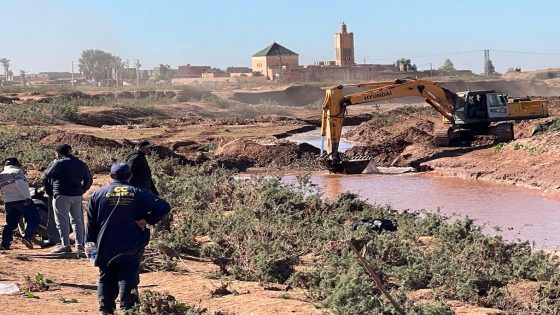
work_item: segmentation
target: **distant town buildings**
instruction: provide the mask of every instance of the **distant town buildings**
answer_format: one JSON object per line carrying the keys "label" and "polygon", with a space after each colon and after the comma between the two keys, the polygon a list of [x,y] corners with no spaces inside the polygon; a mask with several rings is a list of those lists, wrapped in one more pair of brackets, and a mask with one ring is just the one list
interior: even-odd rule
{"label": "distant town buildings", "polygon": [[193,66],[189,64],[185,65],[183,65],[178,67],[175,77],[176,78],[201,78],[203,73],[209,72],[211,68],[210,66]]}
{"label": "distant town buildings", "polygon": [[282,79],[283,72],[290,69],[299,67],[299,55],[294,52],[275,42],[252,56],[252,68],[255,73],[259,73],[272,80],[277,79]]}
{"label": "distant town buildings", "polygon": [[[13,75],[8,78],[11,85],[12,84],[17,83],[17,84],[26,85],[53,84],[53,85],[70,84],[72,83],[72,74],[69,72],[41,72],[36,74],[26,73],[22,76],[23,75]],[[74,73],[74,82],[80,83],[85,82],[85,79],[78,73]],[[4,76],[0,75],[0,81],[5,81]]]}
{"label": "distant town buildings", "polygon": [[[297,81],[359,81],[390,80],[404,76],[402,72],[406,72],[406,76],[422,77],[440,74],[436,70],[413,72],[403,69],[399,69],[393,64],[356,64],[355,60],[354,41],[354,34],[348,31],[347,25],[342,21],[339,33],[337,31],[334,36],[335,60],[325,61],[317,61],[312,65],[308,65],[300,66],[298,62],[298,54],[287,48],[275,43],[254,54],[252,57],[253,72],[258,72],[270,80]],[[456,75],[465,75],[471,71],[457,71]]]}
{"label": "distant town buildings", "polygon": [[72,77],[75,85],[83,83],[100,85],[113,86],[143,84],[162,84],[169,83],[180,84],[189,83],[200,79],[209,80],[226,80],[230,77],[234,80],[277,80],[289,82],[306,81],[332,81],[336,82],[351,81],[361,81],[390,80],[405,76],[413,76],[418,77],[444,75],[466,76],[472,74],[470,70],[444,71],[430,69],[425,71],[409,71],[401,63],[399,68],[394,64],[365,64],[357,64],[355,60],[354,39],[354,32],[348,32],[348,26],[342,21],[339,31],[334,34],[334,60],[316,61],[310,65],[299,65],[299,54],[275,42],[252,55],[251,60],[251,67],[229,67],[225,70],[217,69],[207,65],[181,65],[176,69],[172,69],[167,65],[160,65],[151,70],[128,66],[128,62],[124,63],[122,68],[111,69],[111,76],[101,82],[88,82],[79,73],[61,72],[41,72],[37,74],[25,73],[21,76],[15,76],[11,74],[6,78],[0,74],[0,85],[23,84],[72,84]]}
{"label": "distant town buildings", "polygon": [[277,43],[271,45],[256,53],[252,57],[253,72],[258,72],[270,80],[299,81],[329,81],[352,80],[372,80],[377,77],[383,72],[395,73],[397,70],[393,64],[388,65],[368,64],[356,65],[354,54],[354,40],[353,33],[347,31],[347,27],[344,21],[341,25],[340,32],[335,33],[334,39],[335,55],[335,60],[331,61],[317,61],[312,65],[300,66],[298,60],[298,54],[287,48]]}

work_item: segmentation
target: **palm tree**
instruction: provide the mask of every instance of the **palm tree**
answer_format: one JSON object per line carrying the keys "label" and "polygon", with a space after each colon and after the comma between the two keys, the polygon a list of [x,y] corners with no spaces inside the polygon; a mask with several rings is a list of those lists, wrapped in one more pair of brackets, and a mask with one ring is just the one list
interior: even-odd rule
{"label": "palm tree", "polygon": [[5,79],[6,85],[8,81],[8,75],[10,63],[10,60],[6,58],[1,58],[0,61],[0,63],[4,69]]}

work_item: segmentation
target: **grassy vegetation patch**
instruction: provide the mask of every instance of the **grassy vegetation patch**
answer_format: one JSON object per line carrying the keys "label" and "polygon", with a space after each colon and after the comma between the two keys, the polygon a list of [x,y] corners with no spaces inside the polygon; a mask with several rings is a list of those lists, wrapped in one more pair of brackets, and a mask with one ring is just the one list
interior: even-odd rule
{"label": "grassy vegetation patch", "polygon": [[[334,314],[395,314],[395,310],[374,284],[349,249],[348,242],[351,238],[358,240],[363,254],[379,275],[386,287],[409,314],[451,314],[444,301],[456,300],[487,307],[493,307],[514,313],[554,313],[560,311],[560,277],[557,260],[543,252],[533,252],[528,242],[509,242],[498,236],[488,236],[469,218],[454,220],[436,213],[412,212],[398,212],[389,207],[373,205],[348,192],[334,199],[324,199],[306,176],[299,177],[293,184],[284,184],[280,177],[237,179],[234,173],[210,163],[194,167],[181,166],[176,160],[149,158],[159,191],[173,206],[172,214],[154,227],[153,239],[146,252],[158,254],[160,262],[155,264],[153,255],[148,255],[144,265],[149,270],[172,270],[178,267],[178,256],[193,255],[209,260],[220,266],[218,276],[226,280],[234,279],[285,284],[292,288],[303,289],[316,304]],[[0,158],[17,155],[28,167],[40,169],[45,167],[52,158],[52,146],[40,143],[46,135],[44,131],[29,129],[5,129],[0,131]],[[75,147],[94,172],[106,173],[111,163],[121,160],[127,150],[119,147],[104,147],[93,144],[77,143]],[[538,294],[539,304],[527,305],[508,292],[508,284],[541,280],[544,284]],[[380,218],[393,220],[399,228],[396,232],[372,233],[360,228],[352,230],[352,223],[361,218]],[[428,289],[432,299],[421,303],[410,298],[412,292]],[[159,305],[160,297],[154,297],[153,302]]]}
{"label": "grassy vegetation patch", "polygon": [[0,120],[15,122],[28,125],[37,124],[56,124],[62,121],[75,121],[77,118],[78,105],[73,101],[69,101],[60,99],[62,100],[56,100],[50,103],[31,102],[27,102],[20,104],[6,104],[0,105]]}
{"label": "grassy vegetation patch", "polygon": [[550,132],[556,132],[560,131],[560,118],[559,120],[558,118],[551,121],[539,123],[536,124],[533,134],[536,134]]}
{"label": "grassy vegetation patch", "polygon": [[[485,236],[480,228],[469,218],[452,221],[438,214],[418,213],[399,213],[391,208],[370,205],[353,194],[344,194],[333,200],[324,200],[305,177],[292,185],[283,184],[279,178],[255,178],[251,180],[235,180],[230,172],[210,167],[179,168],[169,165],[174,172],[159,172],[158,185],[174,207],[172,216],[160,229],[151,245],[166,253],[198,255],[209,259],[218,265],[224,278],[281,283],[304,289],[319,307],[324,307],[336,314],[394,314],[392,307],[366,274],[348,248],[349,237],[359,238],[365,256],[398,301],[413,314],[445,314],[451,312],[446,305],[434,301],[458,300],[481,306],[495,307],[510,311],[523,312],[540,306],[524,306],[507,293],[507,284],[519,281],[549,281],[558,271],[558,263],[548,255],[541,252],[533,253],[528,242],[507,242],[499,236]],[[398,232],[380,234],[350,230],[351,222],[363,217],[392,219],[398,224]],[[408,294],[420,289],[431,289],[434,302],[418,305],[408,298]],[[207,236],[212,240],[201,245],[197,241],[198,236]],[[547,305],[556,302],[542,300]],[[316,257],[310,261],[304,257]],[[550,295],[555,293],[553,285]],[[429,239],[428,243],[418,240]]]}
{"label": "grassy vegetation patch", "polygon": [[[17,157],[24,165],[26,169],[40,170],[44,170],[54,157],[54,150],[55,144],[41,142],[48,134],[45,130],[30,128],[2,128],[0,131],[0,160],[10,157]],[[88,142],[80,142],[78,136],[76,136],[77,141],[68,141],[72,146],[78,157],[86,162],[90,168],[94,173],[107,173],[112,163],[122,160],[129,148],[121,147],[107,147],[100,144]]]}

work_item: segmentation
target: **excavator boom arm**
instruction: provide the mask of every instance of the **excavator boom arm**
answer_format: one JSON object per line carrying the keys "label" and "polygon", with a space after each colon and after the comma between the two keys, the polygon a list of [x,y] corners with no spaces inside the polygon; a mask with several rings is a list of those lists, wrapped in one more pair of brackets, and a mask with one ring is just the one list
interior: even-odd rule
{"label": "excavator boom arm", "polygon": [[346,107],[353,105],[380,101],[403,97],[421,97],[453,125],[454,119],[453,111],[457,95],[431,81],[426,80],[408,79],[399,79],[394,81],[375,82],[358,84],[357,87],[367,87],[372,89],[344,96],[343,91],[344,86],[341,85],[332,87],[326,90],[326,95],[322,105],[322,127],[321,132],[322,136],[326,136],[326,156],[336,163],[339,159],[338,154],[338,147],[341,136],[343,121],[346,111]]}

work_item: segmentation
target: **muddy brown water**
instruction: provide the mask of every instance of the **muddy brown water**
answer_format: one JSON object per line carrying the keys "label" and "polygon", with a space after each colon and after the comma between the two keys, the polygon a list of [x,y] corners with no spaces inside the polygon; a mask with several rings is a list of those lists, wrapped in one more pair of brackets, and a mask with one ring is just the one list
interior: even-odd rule
{"label": "muddy brown water", "polygon": [[[535,248],[542,248],[552,250],[560,249],[560,197],[546,196],[543,191],[504,184],[468,179],[431,176],[427,174],[405,174],[397,175],[375,174],[344,175],[340,174],[323,174],[317,173],[312,175],[311,180],[321,191],[326,198],[334,198],[343,192],[354,192],[373,203],[384,205],[388,204],[397,210],[425,210],[431,212],[439,211],[445,215],[458,218],[467,216],[475,220],[480,225],[485,225],[484,231],[488,234],[496,234],[494,227],[498,227],[504,237],[509,240],[520,240],[533,242]],[[287,139],[296,142],[306,142],[317,147],[321,146],[320,130],[312,131],[295,135]],[[353,142],[341,141],[339,151],[344,151],[353,146]],[[285,176],[284,181],[289,182],[295,181],[295,176]]]}
{"label": "muddy brown water", "polygon": [[[476,220],[477,224],[485,226],[484,231],[488,234],[496,234],[494,227],[499,227],[505,239],[529,241],[537,248],[542,248],[551,250],[560,249],[560,198],[545,196],[542,191],[504,184],[465,179],[430,176],[423,174],[384,175],[374,174],[346,175],[317,173],[311,176],[311,181],[323,193],[325,198],[335,198],[343,192],[353,192],[372,203],[382,205],[390,205],[397,210],[424,210],[430,212],[438,212],[456,218],[467,216]],[[289,183],[295,180],[295,175],[284,176],[285,181]]]}

